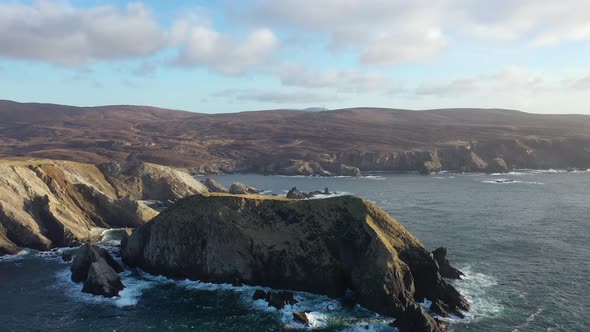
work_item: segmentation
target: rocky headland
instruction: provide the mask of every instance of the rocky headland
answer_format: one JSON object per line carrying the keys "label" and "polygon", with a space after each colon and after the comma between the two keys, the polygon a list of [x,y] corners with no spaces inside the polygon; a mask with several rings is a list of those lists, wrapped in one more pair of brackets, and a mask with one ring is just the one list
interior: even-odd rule
{"label": "rocky headland", "polygon": [[177,169],[136,161],[120,163],[112,162],[95,165],[66,161],[44,160],[26,160],[22,161],[0,161],[0,254],[15,254],[22,247],[45,250],[55,247],[73,246],[97,238],[103,229],[123,227],[136,227],[156,216],[158,212],[145,205],[141,200],[150,200],[173,201],[186,196],[208,192],[207,188],[187,173]]}
{"label": "rocky headland", "polygon": [[[444,280],[438,263],[430,252],[398,222],[372,203],[352,196],[344,196],[319,200],[296,200],[271,196],[218,194],[211,193],[182,199],[149,222],[137,228],[127,240],[122,252],[123,260],[127,265],[140,268],[150,273],[175,278],[186,278],[210,282],[259,285],[280,289],[305,291],[339,298],[350,292],[354,301],[378,313],[397,318],[396,325],[401,331],[441,331],[445,328],[416,302],[427,299],[444,308],[449,313],[469,310],[469,304],[453,287]],[[286,295],[259,292],[258,297],[279,305],[291,300]],[[297,316],[302,321],[305,317],[304,313]]]}

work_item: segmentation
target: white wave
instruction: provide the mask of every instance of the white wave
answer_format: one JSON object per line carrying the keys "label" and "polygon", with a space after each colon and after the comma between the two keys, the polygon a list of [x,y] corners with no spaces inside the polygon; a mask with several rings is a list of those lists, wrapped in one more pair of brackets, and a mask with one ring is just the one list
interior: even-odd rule
{"label": "white wave", "polygon": [[366,175],[368,176],[364,176],[356,177],[362,179],[379,180],[385,180],[386,178],[386,177],[374,175]]}
{"label": "white wave", "polygon": [[105,246],[116,247],[114,246],[119,246],[122,238],[126,230],[126,228],[110,228],[112,229],[107,229],[102,232],[100,241],[97,244]]}
{"label": "white wave", "polygon": [[544,185],[544,183],[543,182],[533,181],[525,181],[500,178],[502,179],[488,180],[481,181],[481,183],[492,184],[527,184]]}
{"label": "white wave", "polygon": [[30,250],[24,249],[17,253],[12,255],[8,255],[0,256],[0,262],[9,262],[16,261],[20,260],[24,258],[28,255],[30,254]]}
{"label": "white wave", "polygon": [[337,192],[326,195],[327,194],[319,194],[314,196],[308,199],[322,199],[336,197],[343,196],[352,195],[351,193],[347,192]]}
{"label": "white wave", "polygon": [[498,299],[494,298],[490,293],[498,283],[493,277],[485,274],[473,271],[470,266],[459,268],[465,274],[461,280],[455,280],[451,282],[456,288],[468,301],[470,305],[470,310],[464,313],[466,317],[462,319],[456,318],[452,320],[458,322],[464,321],[468,322],[478,318],[495,316],[501,312],[503,308]]}
{"label": "white wave", "polygon": [[[236,286],[229,284],[219,284],[188,280],[175,280],[160,276],[152,276],[139,271],[142,279],[149,282],[148,287],[159,284],[168,283],[188,289],[202,291],[228,291],[241,293],[240,299],[245,304],[257,310],[275,313],[285,327],[299,329],[306,327],[294,321],[293,312],[305,312],[310,324],[309,329],[324,328],[335,322],[342,321],[346,322],[344,327],[346,331],[373,331],[394,330],[387,325],[396,319],[381,316],[357,305],[351,310],[344,309],[339,300],[322,295],[293,291],[294,297],[298,302],[296,304],[288,305],[279,310],[271,306],[264,300],[253,300],[253,294],[257,290],[271,291],[275,292],[281,290],[258,286]],[[146,288],[139,288],[137,294],[130,294],[131,300],[137,299],[139,293]],[[130,301],[131,305],[137,302]],[[124,278],[123,283],[128,282]],[[125,295],[122,291],[121,296]]]}
{"label": "white wave", "polygon": [[64,263],[61,257],[64,252],[72,251],[80,247],[76,246],[74,247],[64,247],[54,248],[48,251],[40,251],[35,249],[25,248],[18,253],[13,255],[0,256],[0,262],[9,262],[18,261],[26,259],[30,259],[39,258],[48,260],[52,260]]}
{"label": "white wave", "polygon": [[524,328],[530,325],[544,310],[545,309],[541,307],[539,308],[538,308],[536,312],[533,313],[526,318],[525,322],[521,324],[512,330],[512,332],[516,332],[520,331],[521,328]]}
{"label": "white wave", "polygon": [[65,290],[66,295],[75,300],[88,303],[100,303],[111,304],[120,307],[124,307],[133,306],[137,304],[144,290],[148,289],[156,285],[158,283],[151,280],[147,280],[142,278],[138,278],[130,271],[126,271],[120,274],[122,283],[126,286],[123,290],[119,292],[119,295],[111,298],[107,298],[102,296],[98,296],[82,292],[83,287],[83,283],[76,283],[71,280],[71,272],[69,268],[57,272],[56,277],[58,282],[56,286]]}

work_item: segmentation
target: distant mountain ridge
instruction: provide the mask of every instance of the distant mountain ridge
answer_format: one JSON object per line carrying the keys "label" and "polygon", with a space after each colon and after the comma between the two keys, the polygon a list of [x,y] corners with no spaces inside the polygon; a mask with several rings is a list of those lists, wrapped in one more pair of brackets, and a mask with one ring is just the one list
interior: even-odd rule
{"label": "distant mountain ridge", "polygon": [[444,109],[417,111],[379,108],[353,108],[336,110],[288,112],[277,110],[216,114],[195,113],[143,106],[121,106],[77,107],[49,104],[23,103],[0,101],[0,158],[31,157],[70,160],[93,163],[112,161],[137,160],[172,166],[190,168],[199,173],[230,172],[252,172],[269,174],[354,175],[370,171],[416,171],[427,173],[441,170],[472,171],[504,171],[511,168],[590,168],[590,115],[555,115],[535,114],[503,109]]}

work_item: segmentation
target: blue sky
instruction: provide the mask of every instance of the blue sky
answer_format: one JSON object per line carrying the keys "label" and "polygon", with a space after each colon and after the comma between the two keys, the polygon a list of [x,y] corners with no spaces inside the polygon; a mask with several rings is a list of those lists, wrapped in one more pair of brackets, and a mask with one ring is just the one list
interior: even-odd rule
{"label": "blue sky", "polygon": [[0,0],[0,98],[26,102],[47,102],[74,105],[138,104],[212,113],[281,108],[300,108],[323,106],[331,109],[360,106],[420,109],[456,107],[498,107],[541,113],[590,113],[590,23],[585,15],[590,11],[590,2],[583,0],[544,1],[522,0],[500,0],[493,3],[465,0],[406,1],[390,0],[352,0],[152,1],[137,2],[117,1],[20,1]]}

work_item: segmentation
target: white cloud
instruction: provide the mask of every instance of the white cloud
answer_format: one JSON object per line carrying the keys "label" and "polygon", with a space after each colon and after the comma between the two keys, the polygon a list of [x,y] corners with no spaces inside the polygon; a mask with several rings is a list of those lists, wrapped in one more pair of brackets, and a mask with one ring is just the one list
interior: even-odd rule
{"label": "white cloud", "polygon": [[150,9],[140,3],[129,4],[124,8],[105,6],[90,8],[74,8],[62,2],[38,1],[31,5],[11,4],[0,4],[0,56],[43,61],[60,65],[75,66],[85,65],[98,61],[151,55],[166,45],[165,33],[155,19]]}
{"label": "white cloud", "polygon": [[390,83],[388,79],[379,74],[357,70],[330,70],[310,69],[300,64],[286,64],[279,67],[272,72],[280,78],[282,84],[286,86],[293,86],[307,88],[330,88],[342,92],[365,92],[372,91],[384,88]]}
{"label": "white cloud", "polygon": [[[178,54],[173,63],[186,66],[203,66],[220,73],[233,75],[244,73],[249,67],[265,63],[278,47],[278,39],[270,29],[264,28],[255,29],[242,38],[217,31],[211,27],[207,13],[194,10],[176,20],[169,32],[156,19],[151,9],[142,3],[131,3],[122,8],[110,5],[85,8],[75,8],[67,2],[41,0],[29,5],[16,3],[0,4],[0,56],[8,57],[24,60],[32,60],[73,67],[87,66],[100,61],[117,60],[135,57],[146,58],[162,50],[174,48],[178,48]],[[154,61],[145,60],[141,67],[136,70],[135,74],[144,75],[152,73],[156,70]]]}
{"label": "white cloud", "polygon": [[424,82],[417,87],[415,91],[415,95],[422,96],[451,97],[461,97],[466,95],[481,94],[496,95],[500,94],[527,95],[535,94],[545,90],[557,88],[555,84],[551,82],[542,74],[518,67],[509,67],[509,68],[490,74],[480,74],[453,79],[445,81],[429,82]]}
{"label": "white cloud", "polygon": [[587,14],[590,10],[590,2],[583,0],[565,0],[553,1],[521,0],[517,1],[505,0],[484,3],[467,0],[450,1],[454,13],[461,12],[461,17],[457,17],[457,21],[464,22],[462,29],[468,33],[472,33],[481,37],[524,42],[532,46],[554,46],[564,42],[590,41],[590,22]]}
{"label": "white cloud", "polygon": [[562,81],[562,87],[569,90],[576,91],[581,91],[590,90],[590,73],[586,73],[584,74],[578,75],[574,75],[574,77],[567,78],[563,80]]}
{"label": "white cloud", "polygon": [[172,41],[180,45],[178,56],[174,59],[174,63],[183,66],[206,66],[214,71],[226,75],[236,75],[245,73],[250,67],[266,63],[279,46],[278,39],[270,29],[264,28],[257,28],[241,39],[216,31],[202,22],[189,18],[183,18],[176,22],[172,30]]}
{"label": "white cloud", "polygon": [[328,48],[335,52],[351,50],[357,54],[360,61],[367,65],[393,65],[405,62],[419,61],[436,57],[451,43],[449,35],[457,34],[485,40],[491,39],[535,46],[553,46],[565,42],[590,42],[590,21],[586,18],[590,9],[590,2],[586,0],[541,1],[535,0],[501,0],[489,2],[462,0],[407,1],[403,0],[258,0],[244,20],[258,24],[263,23],[279,29],[284,29],[294,35],[315,33],[327,40]]}
{"label": "white cloud", "polygon": [[362,0],[348,0],[344,1],[332,0],[284,0],[280,1],[260,0],[250,14],[250,21],[263,23],[289,28],[296,33],[304,32],[318,32],[328,37],[330,49],[337,52],[352,49],[359,53],[361,61],[366,64],[379,65],[396,64],[401,62],[427,59],[439,53],[448,43],[441,26],[444,11],[441,7],[442,1]]}

